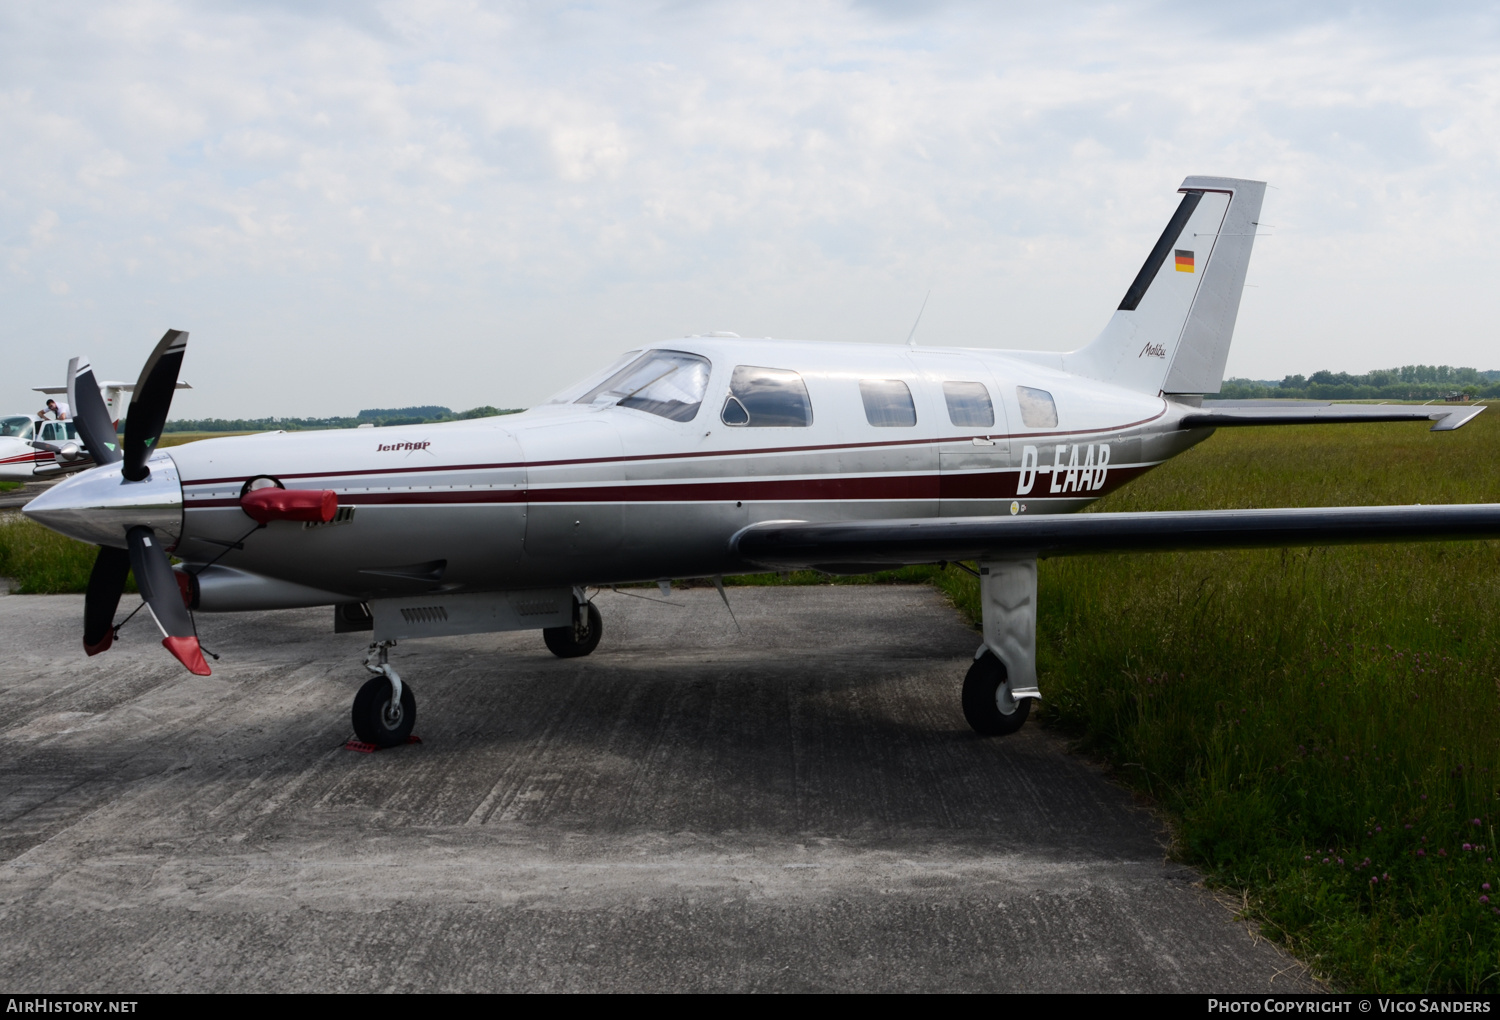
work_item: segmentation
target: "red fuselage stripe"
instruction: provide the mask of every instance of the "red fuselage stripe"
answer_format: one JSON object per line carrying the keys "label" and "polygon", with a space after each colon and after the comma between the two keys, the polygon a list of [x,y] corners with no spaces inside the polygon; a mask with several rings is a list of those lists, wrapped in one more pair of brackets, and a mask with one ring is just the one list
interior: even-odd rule
{"label": "red fuselage stripe", "polygon": [[[1014,469],[1008,471],[876,477],[832,477],[817,479],[755,480],[495,490],[352,492],[338,496],[342,505],[555,504],[750,501],[763,502],[1045,498],[1101,495],[1150,469],[1145,465],[1109,469],[1105,486],[1097,490],[1082,489],[1052,492],[1050,475],[1037,476],[1030,493],[1017,493],[1020,473]],[[239,506],[237,497],[189,501],[186,510]]]}

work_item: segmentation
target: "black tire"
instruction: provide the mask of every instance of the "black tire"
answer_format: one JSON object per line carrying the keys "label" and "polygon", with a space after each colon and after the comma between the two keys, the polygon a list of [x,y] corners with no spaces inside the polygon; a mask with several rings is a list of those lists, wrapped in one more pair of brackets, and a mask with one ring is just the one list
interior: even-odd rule
{"label": "black tire", "polygon": [[1024,725],[1029,713],[1030,699],[1010,699],[1007,673],[1004,665],[992,652],[986,651],[968,670],[962,690],[962,707],[966,719],[974,731],[982,736],[1001,736],[1016,732]]}
{"label": "black tire", "polygon": [[365,683],[355,697],[352,709],[352,723],[357,738],[361,741],[381,747],[391,747],[406,743],[413,730],[416,718],[415,700],[410,685],[403,683],[399,717],[392,720],[389,711],[392,701],[392,683],[385,676],[375,676]]}
{"label": "black tire", "polygon": [[574,624],[543,629],[542,634],[547,647],[559,658],[568,658],[586,656],[596,648],[602,634],[602,617],[598,610],[591,602],[586,607],[586,626],[579,627],[576,612]]}

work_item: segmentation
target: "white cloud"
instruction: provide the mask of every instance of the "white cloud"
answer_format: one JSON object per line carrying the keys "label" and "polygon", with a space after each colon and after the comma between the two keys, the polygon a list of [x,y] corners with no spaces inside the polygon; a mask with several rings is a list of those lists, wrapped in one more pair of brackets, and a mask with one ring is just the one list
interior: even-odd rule
{"label": "white cloud", "polygon": [[1276,185],[1265,212],[1277,235],[1259,242],[1230,371],[1258,376],[1429,360],[1500,367],[1492,357],[1494,179],[1500,142],[1500,67],[1488,8],[1457,6],[1414,18],[1403,8],[1265,7],[1252,17],[1165,4],[983,7],[825,4],[555,5],[452,3],[190,5],[158,2],[12,4],[0,23],[0,284],[17,359],[2,396],[16,406],[82,348],[108,372],[129,376],[165,327],[194,331],[179,415],[335,413],[391,403],[528,404],[630,343],[711,328],[825,339],[901,341],[928,286],[923,341],[1064,348],[1087,340],[1107,316],[1173,206],[1175,184],[1189,172],[1259,177]]}

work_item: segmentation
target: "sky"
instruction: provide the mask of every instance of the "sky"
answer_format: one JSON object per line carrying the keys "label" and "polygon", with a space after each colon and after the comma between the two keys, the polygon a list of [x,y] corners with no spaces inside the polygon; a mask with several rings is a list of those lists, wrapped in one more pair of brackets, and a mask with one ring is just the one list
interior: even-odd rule
{"label": "sky", "polygon": [[1255,378],[1423,363],[1500,368],[1494,335],[1500,304],[1500,4],[844,2],[558,3],[112,0],[110,4],[9,0],[0,11],[0,410],[34,410],[33,385],[61,385],[69,356],[86,354],[103,377],[130,380],[167,327],[192,333],[173,417],[323,416],[414,404],[530,406],[641,343],[713,330],[811,340],[904,343],[927,293],[919,344],[1072,350],[1100,331],[1178,202],[1175,189],[1191,173],[1270,182],[1227,374]]}

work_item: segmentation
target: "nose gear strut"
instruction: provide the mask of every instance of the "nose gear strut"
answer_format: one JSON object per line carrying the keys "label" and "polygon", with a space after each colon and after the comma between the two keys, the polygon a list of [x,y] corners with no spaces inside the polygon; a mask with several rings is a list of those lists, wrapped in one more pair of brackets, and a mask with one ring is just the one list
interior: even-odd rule
{"label": "nose gear strut", "polygon": [[401,703],[403,691],[402,681],[395,669],[389,664],[388,657],[389,648],[397,644],[393,639],[372,643],[369,647],[364,664],[368,671],[377,676],[384,676],[389,680],[391,688],[390,701],[381,714],[390,727],[398,726],[401,720],[402,712]]}
{"label": "nose gear strut", "polygon": [[354,700],[351,717],[357,739],[346,744],[348,748],[360,751],[372,751],[401,744],[421,742],[412,733],[416,718],[415,700],[411,687],[403,683],[399,675],[389,662],[389,649],[397,643],[391,639],[370,644],[364,663],[366,669],[373,675],[361,688]]}

